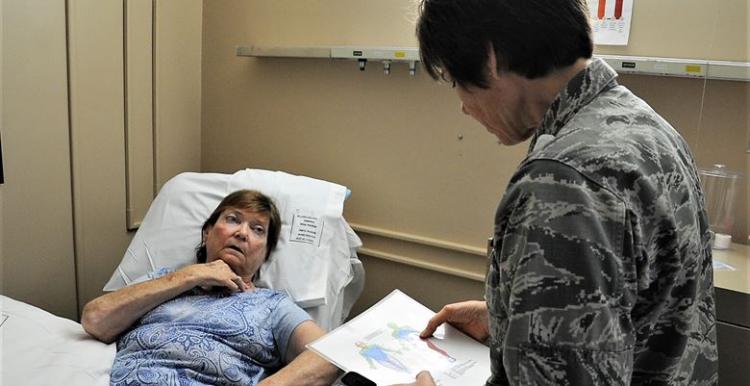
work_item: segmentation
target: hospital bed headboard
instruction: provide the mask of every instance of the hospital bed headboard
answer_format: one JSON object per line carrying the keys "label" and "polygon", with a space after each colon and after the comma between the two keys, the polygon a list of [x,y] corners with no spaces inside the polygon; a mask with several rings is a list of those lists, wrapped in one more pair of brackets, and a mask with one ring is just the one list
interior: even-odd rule
{"label": "hospital bed headboard", "polygon": [[355,252],[362,243],[343,218],[343,204],[348,191],[344,186],[312,178],[265,170],[245,169],[232,174],[208,173],[182,173],[166,183],[154,200],[118,266],[103,290],[112,291],[140,280],[153,270],[164,267],[176,268],[195,263],[195,250],[201,239],[201,226],[218,204],[228,194],[239,189],[255,189],[271,197],[278,207],[282,220],[281,232],[277,246],[259,271],[258,286],[284,290],[325,329],[337,327],[347,315],[363,288],[364,272]]}

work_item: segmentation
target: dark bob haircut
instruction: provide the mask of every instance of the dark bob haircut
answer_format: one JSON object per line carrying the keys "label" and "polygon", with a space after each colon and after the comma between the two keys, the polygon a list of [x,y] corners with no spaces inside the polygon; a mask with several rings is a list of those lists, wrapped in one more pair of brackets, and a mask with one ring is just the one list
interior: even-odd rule
{"label": "dark bob haircut", "polygon": [[[267,230],[266,253],[266,261],[277,244],[281,227],[281,218],[278,209],[271,198],[257,191],[251,190],[238,190],[226,196],[219,204],[202,226],[202,233],[212,226],[215,225],[222,213],[227,209],[235,209],[248,210],[255,213],[266,214],[269,218],[269,229]],[[205,263],[207,259],[207,254],[205,245],[201,242],[196,251],[197,263]]]}
{"label": "dark bob haircut", "polygon": [[514,73],[532,79],[545,76],[555,70],[571,65],[581,58],[591,58],[593,51],[593,43],[586,0],[422,0],[419,9],[420,15],[416,28],[422,62],[427,72],[432,78],[452,81],[461,86],[488,87],[487,71],[488,47],[491,42],[497,60],[498,71]]}

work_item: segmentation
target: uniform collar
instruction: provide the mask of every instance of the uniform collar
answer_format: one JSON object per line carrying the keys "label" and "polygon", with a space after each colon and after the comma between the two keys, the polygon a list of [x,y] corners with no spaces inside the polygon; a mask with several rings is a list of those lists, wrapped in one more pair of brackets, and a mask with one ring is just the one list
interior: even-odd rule
{"label": "uniform collar", "polygon": [[541,136],[540,148],[550,141],[569,120],[584,106],[591,102],[601,92],[617,86],[616,78],[617,74],[610,66],[600,59],[596,58],[591,61],[589,65],[570,80],[564,89],[560,92],[547,111],[541,126],[536,130],[529,147],[529,153],[534,150]]}

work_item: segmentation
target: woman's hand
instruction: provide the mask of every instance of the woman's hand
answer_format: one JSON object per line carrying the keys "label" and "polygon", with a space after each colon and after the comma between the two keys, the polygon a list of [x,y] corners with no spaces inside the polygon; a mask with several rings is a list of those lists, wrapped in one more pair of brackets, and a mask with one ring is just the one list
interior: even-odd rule
{"label": "woman's hand", "polygon": [[480,342],[485,342],[489,336],[488,318],[489,318],[486,302],[482,301],[465,301],[444,306],[436,315],[431,318],[426,327],[420,334],[420,338],[425,338],[430,337],[439,326],[446,322],[450,324]]}
{"label": "woman's hand", "polygon": [[176,273],[184,275],[189,278],[196,287],[200,287],[207,290],[211,287],[220,287],[225,288],[231,292],[243,291],[252,288],[247,284],[222,260],[216,260],[211,262],[203,264],[195,264],[187,266],[176,272]]}
{"label": "woman's hand", "polygon": [[113,342],[121,333],[127,329],[141,317],[157,306],[197,286],[218,286],[227,288],[231,291],[236,291],[249,287],[222,261],[218,260],[207,264],[194,264],[159,278],[128,286],[101,296],[87,303],[83,310],[81,323],[85,331],[96,338],[107,343]]}
{"label": "woman's hand", "polygon": [[407,384],[403,384],[393,385],[391,386],[434,386],[436,385],[431,375],[428,371],[422,371],[417,374],[415,382]]}
{"label": "woman's hand", "polygon": [[99,340],[109,343],[114,341],[120,334],[131,326],[135,321],[160,304],[177,296],[186,291],[199,286],[204,288],[215,287],[225,288],[232,292],[245,290],[252,287],[246,283],[223,261],[217,260],[206,264],[195,264],[187,266],[179,270],[156,279],[125,287],[114,292],[103,295],[91,301],[84,307],[81,319],[81,323],[85,331]]}

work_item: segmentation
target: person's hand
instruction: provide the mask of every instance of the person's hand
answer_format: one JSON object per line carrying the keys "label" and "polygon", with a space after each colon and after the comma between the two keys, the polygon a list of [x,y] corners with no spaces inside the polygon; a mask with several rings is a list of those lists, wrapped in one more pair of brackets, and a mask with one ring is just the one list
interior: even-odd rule
{"label": "person's hand", "polygon": [[437,386],[431,375],[428,371],[422,371],[417,374],[415,382],[407,384],[403,384],[393,385],[391,386]]}
{"label": "person's hand", "polygon": [[444,306],[437,314],[431,318],[424,330],[419,334],[422,339],[430,337],[439,326],[446,322],[450,324],[480,342],[485,342],[489,336],[488,318],[489,318],[486,302],[482,301],[466,301],[455,303]]}
{"label": "person's hand", "polygon": [[217,260],[203,264],[194,264],[177,271],[184,274],[189,278],[195,281],[195,286],[200,287],[204,289],[208,289],[212,287],[220,287],[225,288],[231,292],[243,291],[250,288],[223,260]]}

